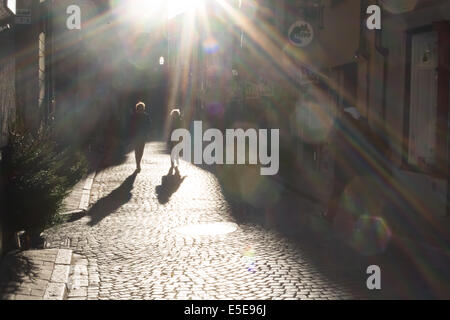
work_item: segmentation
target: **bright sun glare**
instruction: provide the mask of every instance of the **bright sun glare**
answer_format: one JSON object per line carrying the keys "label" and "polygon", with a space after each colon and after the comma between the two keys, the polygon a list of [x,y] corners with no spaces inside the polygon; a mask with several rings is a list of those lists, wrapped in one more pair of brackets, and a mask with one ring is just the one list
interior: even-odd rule
{"label": "bright sun glare", "polygon": [[201,5],[204,0],[169,0],[168,17],[169,18],[171,18],[179,14],[189,10],[197,8]]}
{"label": "bright sun glare", "polygon": [[184,12],[197,8],[201,5],[204,0],[138,0],[130,0],[126,2],[128,15],[136,19],[142,18],[144,19],[154,14],[161,14],[165,10],[167,10],[167,15],[169,19],[174,17]]}

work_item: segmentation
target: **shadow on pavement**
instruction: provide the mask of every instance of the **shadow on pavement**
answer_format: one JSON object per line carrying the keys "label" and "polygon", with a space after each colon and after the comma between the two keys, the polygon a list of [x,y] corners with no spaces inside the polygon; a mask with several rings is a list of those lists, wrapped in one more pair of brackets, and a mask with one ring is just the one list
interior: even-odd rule
{"label": "shadow on pavement", "polygon": [[[89,164],[89,173],[95,171],[98,173],[112,167],[118,166],[125,163],[127,160],[127,155],[134,151],[134,149],[132,141],[125,141],[112,146],[106,146],[100,150],[95,151],[86,153],[86,157]],[[146,143],[156,141],[152,139],[149,139]]]}
{"label": "shadow on pavement", "polygon": [[[314,203],[272,181],[257,176],[257,172],[248,174],[253,168],[201,168],[216,174],[221,186],[223,195],[230,205],[232,214],[237,223],[246,224],[257,224],[268,230],[275,231],[296,244],[299,251],[329,283],[336,284],[338,289],[345,289],[353,298],[368,299],[445,299],[450,298],[450,278],[448,271],[450,260],[445,250],[434,250],[411,241],[407,242],[394,236],[384,252],[370,255],[364,254],[341,238],[327,221],[320,216]],[[373,264],[381,267],[382,290],[369,290],[366,283],[369,276],[366,269]]]}
{"label": "shadow on pavement", "polygon": [[184,180],[186,176],[181,177],[178,167],[171,167],[166,175],[162,177],[161,185],[156,186],[155,190],[157,195],[158,200],[160,204],[165,204],[169,202],[170,198],[179,188],[181,184]]}
{"label": "shadow on pavement", "polygon": [[132,196],[131,191],[133,188],[134,183],[137,176],[137,171],[136,171],[126,179],[119,187],[114,190],[107,196],[97,201],[89,210],[87,214],[91,219],[88,223],[89,226],[94,226],[106,217],[115,211],[130,200]]}
{"label": "shadow on pavement", "polygon": [[93,163],[92,168],[96,168],[97,173],[107,169],[113,167],[120,165],[126,162],[127,158],[127,154],[128,154],[134,150],[132,144],[128,144],[124,145],[120,145],[115,148],[109,148],[104,150],[96,156],[102,159],[96,163],[94,161],[90,162]]}
{"label": "shadow on pavement", "polygon": [[22,255],[21,252],[15,252],[7,255],[1,260],[0,269],[0,300],[8,299],[8,295],[15,294],[18,290],[21,283],[23,282],[24,278],[32,278],[37,276],[39,271],[38,266],[33,263],[28,257]]}

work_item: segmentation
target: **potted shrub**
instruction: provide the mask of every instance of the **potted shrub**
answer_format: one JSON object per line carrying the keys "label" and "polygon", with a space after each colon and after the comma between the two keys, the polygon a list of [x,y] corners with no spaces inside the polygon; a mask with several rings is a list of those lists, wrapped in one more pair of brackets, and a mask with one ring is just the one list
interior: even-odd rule
{"label": "potted shrub", "polygon": [[2,169],[5,188],[6,208],[5,223],[8,229],[13,232],[24,230],[25,234],[24,240],[26,248],[39,240],[41,232],[46,228],[59,221],[59,213],[64,199],[68,193],[73,180],[80,178],[85,169],[84,163],[67,150],[59,150],[48,132],[41,131],[36,135],[14,132],[10,133],[10,140],[4,151],[4,155],[2,163]]}

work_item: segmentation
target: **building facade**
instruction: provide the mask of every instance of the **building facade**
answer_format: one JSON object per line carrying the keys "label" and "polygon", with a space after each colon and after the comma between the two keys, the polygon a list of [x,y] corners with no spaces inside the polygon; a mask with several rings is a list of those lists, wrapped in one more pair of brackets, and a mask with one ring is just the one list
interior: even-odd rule
{"label": "building facade", "polygon": [[449,213],[449,87],[450,2],[446,1],[401,1],[397,2],[386,0],[379,2],[383,9],[383,28],[367,40],[368,51],[372,53],[368,58],[369,72],[373,74],[368,97],[369,102],[367,111],[373,126],[379,127],[387,136],[393,151],[394,177],[401,185],[405,192],[418,201],[410,213],[422,216],[425,221],[437,221]]}
{"label": "building facade", "polygon": [[[51,24],[53,31],[53,55],[52,62],[53,68],[52,73],[54,80],[54,94],[51,113],[54,120],[54,128],[56,135],[66,143],[83,145],[90,136],[97,136],[93,132],[95,128],[103,126],[101,119],[104,112],[104,104],[108,101],[111,77],[106,77],[107,71],[104,67],[109,58],[101,52],[107,38],[103,37],[103,41],[98,39],[102,36],[97,30],[103,30],[107,24],[107,18],[101,19],[96,19],[100,14],[100,9],[95,1],[72,1],[60,0],[53,3]],[[79,8],[80,17],[80,23],[79,27],[68,26],[69,17],[77,11],[70,11],[71,8]]]}
{"label": "building facade", "polygon": [[[412,1],[299,0],[267,1],[242,0],[238,1],[221,1],[208,9],[209,29],[200,35],[199,45],[201,54],[198,81],[198,92],[203,109],[210,105],[225,113],[223,117],[227,127],[239,125],[280,129],[282,154],[280,173],[286,167],[286,182],[325,206],[329,198],[334,177],[334,162],[329,150],[334,122],[345,109],[354,108],[367,120],[372,131],[384,141],[389,141],[392,172],[388,186],[397,199],[392,212],[401,211],[405,218],[435,224],[448,213],[449,186],[449,74],[449,1],[431,0]],[[367,7],[377,5],[381,10],[381,30],[367,28]]]}
{"label": "building facade", "polygon": [[32,131],[37,131],[40,127],[48,122],[52,97],[52,64],[51,60],[52,44],[52,30],[50,20],[50,15],[52,8],[52,2],[48,0],[46,1],[16,0],[16,8],[15,29],[16,63],[15,67],[16,83],[17,110],[19,121],[27,128]]}
{"label": "building facade", "polygon": [[4,147],[7,142],[9,128],[14,119],[16,106],[15,99],[15,56],[14,33],[14,14],[7,5],[8,1],[1,1],[0,4],[0,83],[0,134],[0,147]]}
{"label": "building facade", "polygon": [[[14,15],[15,7],[8,1],[0,1],[0,149],[4,147],[7,143],[9,130],[14,121],[16,109],[15,94],[15,65],[14,24]],[[2,182],[4,180],[0,176],[0,258],[3,253],[4,234],[3,227],[3,215],[6,211],[4,207],[5,202],[3,198],[4,192]],[[0,153],[0,163],[1,161],[1,151]]]}
{"label": "building facade", "polygon": [[169,71],[168,111],[173,108],[179,108],[183,114],[187,127],[192,120],[198,119],[201,106],[199,100],[201,84],[203,80],[200,63],[201,55],[201,42],[203,30],[199,21],[191,12],[183,12],[169,18],[167,27],[168,35],[168,58],[167,62]]}

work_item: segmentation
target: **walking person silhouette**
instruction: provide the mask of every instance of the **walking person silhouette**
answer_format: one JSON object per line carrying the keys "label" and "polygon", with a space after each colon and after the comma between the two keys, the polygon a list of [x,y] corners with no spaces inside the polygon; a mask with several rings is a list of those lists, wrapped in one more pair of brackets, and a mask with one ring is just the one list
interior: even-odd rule
{"label": "walking person silhouette", "polygon": [[145,147],[146,142],[148,137],[149,121],[149,117],[146,111],[146,105],[142,102],[136,103],[135,111],[132,118],[132,126],[131,124],[133,142],[134,146],[136,165],[136,172],[141,172],[141,162],[143,155]]}
{"label": "walking person silhouette", "polygon": [[181,114],[179,109],[173,109],[170,114],[169,120],[170,122],[170,128],[168,140],[168,146],[170,151],[171,159],[171,165],[172,169],[175,165],[175,161],[177,165],[178,167],[179,165],[179,155],[172,155],[173,148],[174,148],[177,143],[171,140],[171,136],[174,131],[182,127],[182,119]]}

